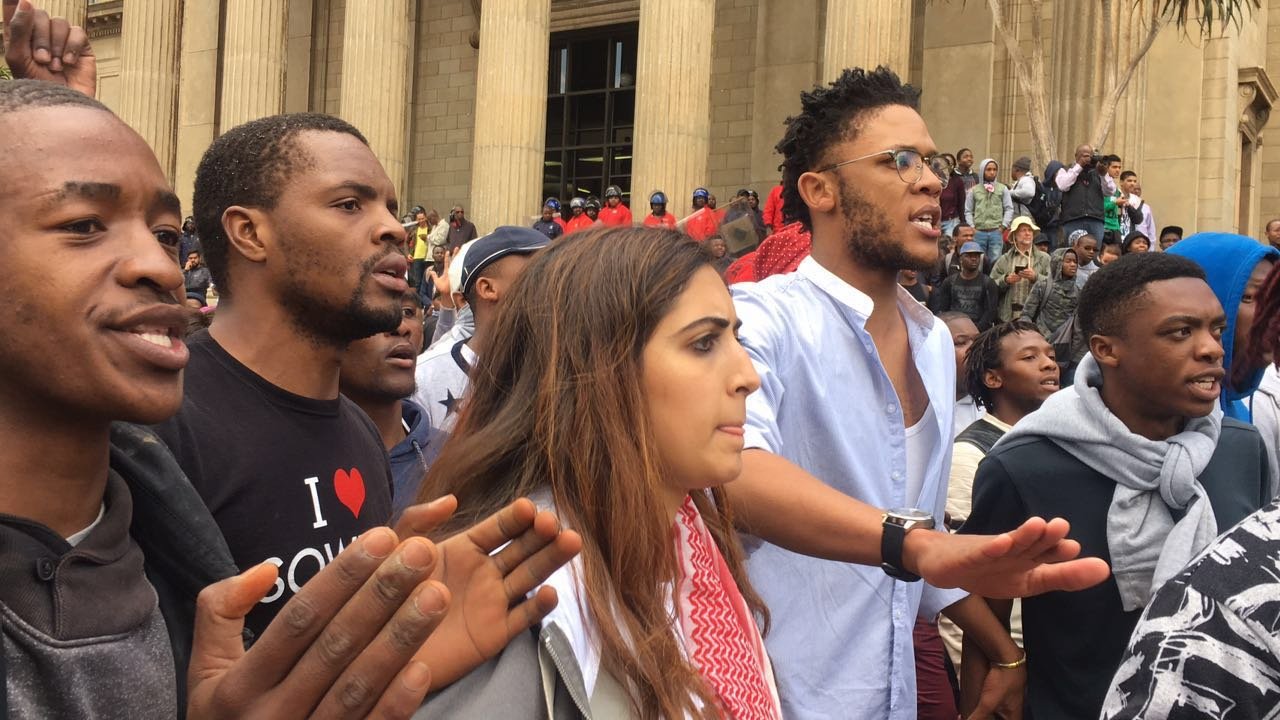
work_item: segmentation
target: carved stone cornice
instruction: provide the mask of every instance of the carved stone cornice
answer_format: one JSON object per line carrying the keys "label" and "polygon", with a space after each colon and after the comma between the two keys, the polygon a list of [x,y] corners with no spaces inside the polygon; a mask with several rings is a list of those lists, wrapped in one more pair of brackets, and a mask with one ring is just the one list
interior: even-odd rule
{"label": "carved stone cornice", "polygon": [[91,2],[87,10],[86,31],[90,39],[119,36],[121,32],[123,15],[123,0],[108,0],[104,2]]}

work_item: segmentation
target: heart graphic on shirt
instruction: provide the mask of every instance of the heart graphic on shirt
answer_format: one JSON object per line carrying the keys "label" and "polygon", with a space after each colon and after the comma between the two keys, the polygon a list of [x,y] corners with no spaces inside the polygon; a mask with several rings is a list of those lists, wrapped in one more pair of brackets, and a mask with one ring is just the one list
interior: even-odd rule
{"label": "heart graphic on shirt", "polygon": [[349,473],[346,469],[338,469],[334,475],[334,490],[340,502],[352,512],[353,516],[358,517],[366,496],[364,481],[358,468],[352,468]]}

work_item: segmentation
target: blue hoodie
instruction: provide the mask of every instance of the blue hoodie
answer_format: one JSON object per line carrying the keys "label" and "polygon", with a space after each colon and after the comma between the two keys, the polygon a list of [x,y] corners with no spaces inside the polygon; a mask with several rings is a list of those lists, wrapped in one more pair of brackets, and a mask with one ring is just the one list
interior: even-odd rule
{"label": "blue hoodie", "polygon": [[432,426],[429,415],[415,402],[406,398],[402,403],[402,419],[409,429],[406,437],[388,452],[394,482],[393,501],[393,519],[398,518],[405,508],[414,503],[422,480],[439,453],[448,434]]}
{"label": "blue hoodie", "polygon": [[[1224,352],[1223,364],[1229,380],[1233,358],[1237,314],[1250,276],[1259,262],[1265,260],[1280,261],[1280,251],[1249,237],[1227,233],[1211,233],[1201,232],[1188,237],[1169,248],[1168,253],[1185,257],[1195,261],[1204,269],[1208,283],[1224,308],[1227,324],[1222,337]],[[1224,413],[1229,417],[1248,422],[1252,422],[1251,413],[1242,400],[1251,396],[1261,381],[1265,368],[1260,366],[1245,382],[1242,388],[1232,388],[1230,381],[1224,382],[1221,403]]]}

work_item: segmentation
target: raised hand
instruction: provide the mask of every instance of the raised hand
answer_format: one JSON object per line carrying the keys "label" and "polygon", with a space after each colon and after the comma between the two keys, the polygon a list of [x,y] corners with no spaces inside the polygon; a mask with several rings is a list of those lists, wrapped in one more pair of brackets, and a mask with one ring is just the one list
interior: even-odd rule
{"label": "raised hand", "polygon": [[3,0],[3,34],[5,46],[5,60],[15,79],[34,79],[62,84],[92,97],[96,94],[96,60],[84,27],[73,25],[65,18],[50,18],[45,11],[35,8],[29,0]]}
{"label": "raised hand", "polygon": [[437,274],[433,268],[428,270],[428,277],[432,282],[437,291],[437,295],[448,299],[451,307],[453,306],[452,294],[452,290],[449,279],[449,270],[451,266],[453,255],[452,251],[446,250],[444,256],[442,273]]}
{"label": "raised hand", "polygon": [[[581,551],[581,537],[574,531],[561,529],[555,516],[548,512],[538,512],[532,502],[522,498],[464,532],[439,542],[440,562],[434,578],[446,584],[455,600],[450,611],[417,656],[432,665],[432,689],[441,688],[459,679],[484,662],[498,655],[514,637],[540,622],[557,605],[557,595],[551,587],[537,587]],[[404,537],[410,533],[426,533],[441,521],[444,507],[457,507],[451,496],[423,506],[407,508],[396,530]]]}
{"label": "raised hand", "polygon": [[1079,542],[1065,539],[1069,529],[1067,521],[1059,518],[1046,523],[1042,518],[1031,518],[1015,530],[996,536],[951,535],[939,532],[911,532],[904,541],[904,563],[935,587],[949,588],[960,587],[972,593],[986,597],[1007,599],[1031,596],[1054,590],[1076,591],[1095,585],[1108,578],[1109,566],[1099,558],[1074,559],[1080,552]]}
{"label": "raised hand", "polygon": [[438,551],[428,540],[413,537],[398,545],[391,529],[377,528],[362,535],[292,597],[254,646],[246,652],[240,639],[245,616],[273,586],[278,570],[268,562],[203,589],[198,598],[188,685],[188,717],[193,719],[310,717],[315,718],[408,718],[420,706],[432,676],[419,649],[449,608],[450,592],[438,582],[426,580],[437,566]]}

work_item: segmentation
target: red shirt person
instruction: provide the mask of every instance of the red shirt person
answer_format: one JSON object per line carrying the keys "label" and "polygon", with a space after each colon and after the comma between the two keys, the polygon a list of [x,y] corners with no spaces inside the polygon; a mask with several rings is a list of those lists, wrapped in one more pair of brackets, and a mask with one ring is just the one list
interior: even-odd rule
{"label": "red shirt person", "polygon": [[565,227],[565,235],[571,234],[577,231],[585,229],[591,226],[595,221],[585,214],[586,202],[583,198],[575,197],[570,201],[571,217]]}
{"label": "red shirt person", "polygon": [[677,225],[676,217],[666,210],[667,200],[665,193],[656,190],[649,198],[651,213],[645,217],[643,223],[644,227],[660,227],[672,229],[676,229]]}
{"label": "red shirt person", "polygon": [[709,204],[710,194],[707,189],[700,187],[694,190],[692,197],[692,204],[695,212],[686,220],[684,230],[691,237],[700,242],[709,238],[718,231],[720,223],[720,216]]}
{"label": "red shirt person", "polygon": [[600,210],[598,218],[601,223],[610,226],[624,226],[629,227],[634,223],[631,211],[622,203],[622,193],[620,188],[614,184],[605,189],[605,206]]}
{"label": "red shirt person", "polygon": [[770,192],[763,207],[763,222],[770,233],[775,233],[780,231],[784,225],[782,195],[782,184],[777,184]]}

